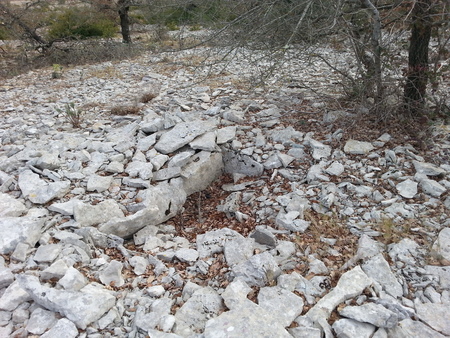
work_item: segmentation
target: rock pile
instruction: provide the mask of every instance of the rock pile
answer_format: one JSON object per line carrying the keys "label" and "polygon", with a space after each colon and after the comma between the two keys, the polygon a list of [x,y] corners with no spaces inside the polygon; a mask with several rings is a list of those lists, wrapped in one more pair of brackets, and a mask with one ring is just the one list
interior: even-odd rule
{"label": "rock pile", "polygon": [[[229,82],[219,86],[196,87],[185,69],[174,70],[171,79],[155,66],[151,74],[145,57],[131,62],[70,68],[61,79],[45,79],[45,71],[23,75],[2,86],[0,174],[0,337],[24,337],[31,335],[46,337],[208,337],[438,337],[450,335],[450,268],[449,210],[450,164],[432,165],[410,144],[395,144],[390,134],[383,134],[371,141],[345,140],[343,129],[331,130],[329,123],[342,112],[328,112],[322,120],[329,133],[302,132],[283,123],[285,97],[298,97],[300,89],[283,87],[271,94],[242,92]],[[221,185],[227,196],[216,208],[232,222],[255,224],[247,236],[224,224],[194,236],[195,240],[184,238],[168,220],[183,213],[187,197],[205,189],[225,172],[232,176],[235,182]],[[161,90],[153,101],[140,105],[142,115],[108,115],[105,107],[126,104],[151,86]],[[72,102],[85,105],[87,112],[82,130],[73,129],[51,102]],[[322,215],[335,237],[320,233],[312,238],[321,244],[300,243],[299,236],[311,234],[316,226],[311,215]],[[351,243],[339,235],[342,227],[357,239],[356,251],[347,259],[340,246]],[[445,155],[449,145],[444,139],[433,150],[439,155]],[[115,69],[115,78],[104,78],[111,66]]]}

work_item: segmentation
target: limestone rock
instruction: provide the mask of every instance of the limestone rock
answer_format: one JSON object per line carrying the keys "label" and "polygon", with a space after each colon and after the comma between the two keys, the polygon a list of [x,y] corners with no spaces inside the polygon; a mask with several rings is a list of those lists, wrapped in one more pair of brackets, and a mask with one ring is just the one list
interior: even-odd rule
{"label": "limestone rock", "polygon": [[6,217],[0,219],[0,254],[8,254],[14,251],[14,250],[19,243],[23,242],[27,244],[32,248],[40,238],[41,234],[41,230],[44,224],[44,220],[32,217]]}
{"label": "limestone rock", "polygon": [[184,337],[192,335],[197,330],[203,330],[208,319],[217,316],[220,312],[224,310],[223,300],[216,291],[209,287],[198,289],[175,314],[176,323],[173,332]]}
{"label": "limestone rock", "polygon": [[445,229],[441,230],[436,241],[433,243],[432,250],[432,254],[436,256],[436,258],[442,259],[440,258],[442,258],[448,261],[450,261],[450,228],[443,228]]}
{"label": "limestone rock", "polygon": [[250,259],[233,267],[232,270],[234,276],[240,278],[244,281],[250,286],[264,286],[275,280],[282,273],[277,263],[272,255],[267,252],[263,252],[263,253],[252,256]]}
{"label": "limestone rock", "polygon": [[396,185],[396,188],[399,193],[402,197],[409,198],[413,198],[417,193],[417,188],[418,184],[415,182],[409,179],[406,180]]}
{"label": "limestone rock", "polygon": [[349,338],[356,337],[367,338],[371,338],[375,331],[376,327],[370,324],[344,318],[345,319],[340,319],[335,322],[332,327],[336,334],[337,338]]}
{"label": "limestone rock", "polygon": [[177,150],[186,145],[192,141],[197,137],[211,130],[215,127],[214,123],[207,121],[194,121],[190,122],[178,123],[173,129],[168,132],[164,133],[159,140],[155,145],[155,149],[163,154],[171,153]]}
{"label": "limestone rock", "polygon": [[371,258],[362,265],[362,268],[365,273],[375,281],[379,283],[387,293],[396,298],[403,296],[403,288],[397,280],[392,272],[388,263],[384,258],[381,253]]}
{"label": "limestone rock", "polygon": [[74,204],[73,214],[75,219],[79,225],[83,227],[97,225],[106,222],[112,218],[123,218],[124,214],[119,205],[115,200],[109,199],[101,202],[95,205],[91,205],[78,201]]}
{"label": "limestone rock", "polygon": [[395,327],[398,323],[398,316],[393,312],[387,309],[381,305],[372,303],[368,303],[360,306],[348,306],[339,311],[339,315],[349,318],[362,322],[368,323],[372,324],[377,327],[387,328],[391,328]]}
{"label": "limestone rock", "polygon": [[230,338],[255,337],[267,337],[288,338],[293,337],[271,316],[273,315],[252,302],[248,300],[237,304],[232,310],[224,312],[217,317],[209,320],[206,324],[204,334],[205,338],[225,337]]}
{"label": "limestone rock", "polygon": [[364,142],[355,140],[348,140],[345,145],[344,148],[344,152],[349,154],[356,155],[363,155],[367,154],[373,150],[374,148],[372,144],[368,142]]}
{"label": "limestone rock", "polygon": [[51,311],[58,312],[65,317],[76,324],[77,328],[84,329],[91,323],[97,320],[115,304],[115,297],[108,292],[96,286],[87,286],[77,292],[73,291],[64,291],[55,289],[41,285],[36,277],[28,275],[19,275],[17,278],[22,288],[25,289],[35,302]]}
{"label": "limestone rock", "polygon": [[39,177],[40,176],[27,169],[23,171],[19,174],[18,184],[24,196],[34,203],[39,204],[45,204],[53,199],[62,197],[69,191],[70,187],[70,181],[47,182]]}
{"label": "limestone rock", "polygon": [[20,200],[13,197],[8,194],[4,193],[0,193],[0,217],[18,217],[26,213],[27,209],[23,203]]}
{"label": "limestone rock", "polygon": [[258,302],[259,306],[267,311],[267,312],[272,314],[272,318],[284,327],[290,326],[294,319],[300,315],[303,309],[303,302],[302,298],[287,290],[277,287],[263,287],[258,294]]}
{"label": "limestone rock", "polygon": [[428,325],[435,330],[447,336],[450,336],[450,323],[448,319],[450,308],[450,304],[438,304],[430,303],[420,304],[416,304],[416,309],[417,315],[420,320]]}
{"label": "limestone rock", "polygon": [[219,253],[223,252],[225,243],[233,240],[237,238],[244,238],[239,233],[233,230],[226,228],[215,230],[197,236],[197,240],[196,241],[197,245],[197,249],[200,258],[210,257],[215,253]]}

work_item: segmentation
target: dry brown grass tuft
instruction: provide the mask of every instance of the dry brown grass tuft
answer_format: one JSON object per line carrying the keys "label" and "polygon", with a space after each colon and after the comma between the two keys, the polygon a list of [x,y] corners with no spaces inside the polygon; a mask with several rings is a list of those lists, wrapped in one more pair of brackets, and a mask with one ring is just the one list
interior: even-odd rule
{"label": "dry brown grass tuft", "polygon": [[127,115],[135,115],[139,113],[140,112],[140,108],[136,106],[127,106],[119,105],[121,106],[116,106],[112,108],[111,109],[111,114],[114,115],[118,115],[122,116]]}

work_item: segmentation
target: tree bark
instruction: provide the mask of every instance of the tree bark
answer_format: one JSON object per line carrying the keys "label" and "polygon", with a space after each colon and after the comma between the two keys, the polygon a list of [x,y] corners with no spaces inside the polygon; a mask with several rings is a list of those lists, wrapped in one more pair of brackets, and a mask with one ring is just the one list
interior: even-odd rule
{"label": "tree bark", "polygon": [[120,20],[121,31],[122,37],[124,43],[132,43],[131,34],[130,35],[130,30],[129,5],[128,0],[119,0],[118,3],[118,12]]}
{"label": "tree bark", "polygon": [[406,75],[406,83],[404,89],[404,95],[405,107],[407,111],[413,114],[413,116],[418,116],[422,114],[425,102],[426,89],[428,82],[428,74],[429,68],[428,53],[432,27],[431,9],[433,0],[419,0],[415,2],[412,12],[412,22],[408,61],[408,67]]}

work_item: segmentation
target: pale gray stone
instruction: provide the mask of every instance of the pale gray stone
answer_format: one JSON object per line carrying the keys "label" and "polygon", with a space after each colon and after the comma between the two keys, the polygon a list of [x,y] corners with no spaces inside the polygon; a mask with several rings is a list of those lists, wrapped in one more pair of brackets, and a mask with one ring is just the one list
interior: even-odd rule
{"label": "pale gray stone", "polygon": [[307,312],[306,316],[310,318],[317,323],[323,323],[323,319],[327,319],[331,313],[339,304],[360,294],[364,291],[364,289],[371,285],[373,282],[362,270],[359,265],[344,273],[339,280],[336,287],[318,301],[314,307]]}
{"label": "pale gray stone", "polygon": [[33,260],[39,263],[52,263],[58,256],[62,249],[62,245],[58,243],[59,244],[51,244],[43,245],[39,246],[36,252],[33,257]]}
{"label": "pale gray stone", "polygon": [[361,338],[371,338],[376,328],[372,324],[364,323],[350,319],[338,319],[332,326],[332,327],[336,334],[336,337],[341,338],[352,338],[356,337]]}
{"label": "pale gray stone", "polygon": [[17,280],[8,286],[3,294],[0,298],[0,310],[13,311],[21,304],[24,302],[31,300],[31,298],[27,291],[23,288],[21,286]]}
{"label": "pale gray stone", "polygon": [[408,238],[403,238],[400,242],[389,245],[388,249],[388,253],[393,261],[399,260],[409,265],[416,265],[416,258],[421,254],[420,250],[420,246],[414,241]]}
{"label": "pale gray stone", "polygon": [[161,169],[157,171],[153,174],[153,180],[156,181],[160,181],[167,180],[172,178],[179,177],[181,174],[181,168],[179,167],[169,167],[167,168]]}
{"label": "pale gray stone", "polygon": [[116,320],[120,318],[120,315],[116,307],[113,307],[112,309],[107,312],[104,316],[97,321],[98,326],[100,329],[104,329],[111,324]]}
{"label": "pale gray stone", "polygon": [[423,192],[433,197],[439,198],[447,189],[436,181],[429,179],[422,179],[419,184],[419,185]]}
{"label": "pale gray stone", "polygon": [[183,179],[183,185],[185,192],[188,196],[196,192],[204,190],[223,173],[223,165],[222,154],[217,152],[213,153],[202,151],[190,157],[190,162],[184,166],[181,175]]}
{"label": "pale gray stone", "polygon": [[133,270],[136,275],[141,275],[145,273],[148,265],[148,260],[145,258],[141,256],[134,256],[129,259],[129,261],[130,265],[134,268]]}
{"label": "pale gray stone", "polygon": [[120,162],[116,161],[112,161],[104,168],[105,172],[116,174],[119,173],[123,173],[124,171],[124,164]]}
{"label": "pale gray stone", "polygon": [[157,171],[160,170],[169,159],[170,157],[167,155],[161,154],[157,154],[157,155],[152,157],[149,159],[153,166],[153,170]]}
{"label": "pale gray stone", "polygon": [[437,276],[439,280],[439,286],[443,289],[450,289],[450,270],[448,267],[444,267],[427,265],[425,268],[426,274],[434,276]]}
{"label": "pale gray stone", "polygon": [[62,215],[71,216],[74,214],[74,208],[77,203],[79,203],[79,199],[74,198],[66,202],[54,203],[48,207],[48,210],[56,212],[62,214]]}
{"label": "pale gray stone", "polygon": [[280,159],[277,154],[272,154],[263,164],[264,168],[267,170],[279,168],[283,166],[283,165]]}
{"label": "pale gray stone", "polygon": [[44,219],[31,217],[5,217],[0,219],[0,254],[8,254],[14,251],[17,245],[22,242],[28,245],[33,248],[41,236],[41,231],[44,224]]}
{"label": "pale gray stone", "polygon": [[156,142],[156,134],[152,134],[152,135],[147,136],[139,139],[136,146],[137,149],[144,152],[150,149]]}
{"label": "pale gray stone", "polygon": [[235,231],[227,228],[222,228],[224,229],[219,229],[210,231],[206,233],[198,235],[196,240],[197,248],[198,253],[200,258],[210,257],[214,254],[223,252],[225,243],[233,240],[237,238],[244,238],[242,235]]}
{"label": "pale gray stone", "polygon": [[295,338],[320,338],[322,337],[322,333],[320,329],[311,327],[296,327],[288,329],[288,332]]}
{"label": "pale gray stone", "polygon": [[432,250],[432,254],[436,256],[437,258],[442,259],[442,258],[446,260],[450,261],[450,228],[444,228],[444,229],[440,231],[437,240],[433,243]]}
{"label": "pale gray stone", "polygon": [[25,321],[28,321],[30,313],[28,309],[29,305],[28,303],[23,303],[17,308],[13,311],[12,316],[11,318],[13,323],[21,325],[20,324],[24,325]]}
{"label": "pale gray stone", "polygon": [[277,155],[282,164],[284,168],[289,167],[287,166],[295,160],[295,157],[281,153],[278,153]]}
{"label": "pale gray stone", "polygon": [[172,179],[170,182],[166,181],[155,186],[152,186],[144,191],[142,195],[145,208],[136,212],[135,214],[122,218],[114,217],[99,226],[100,233],[111,234],[125,238],[129,237],[146,226],[153,225],[158,225],[175,216],[183,205],[186,199],[186,194],[182,186],[182,181],[179,179]]}
{"label": "pale gray stone", "polygon": [[175,127],[169,131],[163,134],[155,145],[155,149],[159,152],[165,154],[171,153],[177,150],[186,145],[192,141],[197,137],[211,130],[215,127],[214,123],[210,121],[206,121],[196,120],[197,121],[179,123],[175,125]]}
{"label": "pale gray stone", "polygon": [[273,318],[272,313],[268,312],[259,306],[248,300],[237,304],[232,310],[224,312],[217,317],[208,320],[205,327],[204,334],[204,338],[218,338],[223,337],[232,338],[253,337],[270,338],[274,337],[281,338],[290,338],[292,337],[281,324],[277,322],[276,318]]}
{"label": "pale gray stone", "polygon": [[282,211],[280,211],[275,219],[275,223],[279,228],[301,233],[305,232],[310,225],[310,222],[302,219],[298,219],[298,217],[301,217],[301,213],[298,211],[290,211],[286,213]]}
{"label": "pale gray stone", "polygon": [[59,259],[56,261],[51,265],[47,268],[42,271],[40,275],[40,280],[44,281],[52,279],[61,279],[66,273],[68,269],[68,267],[66,263],[61,259]]}
{"label": "pale gray stone", "polygon": [[377,327],[387,328],[391,328],[395,327],[398,323],[398,318],[397,314],[387,309],[383,306],[378,304],[372,303],[367,303],[360,306],[348,306],[339,311],[339,315],[358,321],[372,324]]}
{"label": "pale gray stone", "polygon": [[78,330],[75,324],[71,321],[65,318],[62,318],[48,331],[42,335],[41,334],[41,338],[59,338],[63,337],[68,338],[74,338],[78,336],[79,334]]}
{"label": "pale gray stone", "polygon": [[329,271],[325,264],[323,262],[312,255],[309,255],[308,258],[309,265],[309,269],[308,273],[310,274],[321,275],[328,275]]}
{"label": "pale gray stone", "polygon": [[109,199],[99,203],[95,205],[91,205],[84,203],[80,201],[74,205],[74,219],[82,226],[91,226],[96,225],[107,222],[110,218],[123,218],[124,214],[119,205],[115,200]]}
{"label": "pale gray stone", "polygon": [[396,185],[396,188],[398,192],[402,197],[407,198],[413,198],[417,193],[417,191],[418,183],[415,182],[409,179],[406,179],[406,180]]}
{"label": "pale gray stone", "polygon": [[95,174],[90,176],[87,182],[87,191],[92,191],[103,192],[109,189],[110,186],[113,181],[113,177],[111,176],[103,176],[95,175]]}
{"label": "pale gray stone", "polygon": [[395,298],[403,296],[403,288],[397,280],[394,274],[393,274],[387,261],[386,261],[381,253],[371,258],[367,261],[361,266],[364,272],[375,281],[376,281],[382,286],[385,291]]}
{"label": "pale gray stone", "polygon": [[198,251],[193,249],[187,248],[182,248],[180,249],[175,251],[175,258],[176,258],[182,262],[188,263],[192,264],[193,263],[198,259],[199,255]]}
{"label": "pale gray stone", "polygon": [[248,301],[247,295],[253,290],[240,278],[235,278],[226,288],[221,295],[227,308],[231,310],[237,307],[239,303]]}
{"label": "pale gray stone", "polygon": [[24,196],[32,202],[38,204],[45,204],[53,199],[63,197],[70,189],[70,181],[66,181],[48,182],[44,180],[39,178],[39,176],[28,169],[26,169],[19,174],[18,183],[21,190]]}
{"label": "pale gray stone", "polygon": [[204,134],[198,137],[188,144],[193,149],[197,149],[211,152],[217,150],[218,148],[216,144],[216,133],[211,131]]}
{"label": "pale gray stone", "polygon": [[28,322],[26,326],[27,331],[33,334],[39,335],[43,334],[46,330],[50,329],[57,321],[55,313],[51,311],[46,310],[42,308],[38,307],[32,313]]}
{"label": "pale gray stone", "polygon": [[175,314],[175,318],[176,320],[173,332],[184,337],[190,336],[198,330],[203,330],[208,319],[217,316],[224,308],[222,297],[213,289],[209,287],[205,287],[195,291],[192,295]]}
{"label": "pale gray stone", "polygon": [[331,153],[331,147],[320,142],[312,139],[311,138],[308,142],[313,151],[312,153],[312,157],[316,160],[320,160],[323,158],[327,159],[326,158],[330,157]]}
{"label": "pale gray stone", "polygon": [[243,174],[249,176],[261,176],[264,170],[264,166],[250,157],[245,155],[241,155],[233,151],[226,151],[223,156],[224,170],[227,173],[232,173],[230,174],[238,173]]}
{"label": "pale gray stone", "polygon": [[250,233],[250,237],[255,239],[256,243],[257,243],[271,247],[276,247],[278,243],[278,241],[276,237],[273,232],[270,231],[270,230],[263,226],[256,226],[254,232]]}
{"label": "pale gray stone", "polygon": [[20,284],[28,293],[36,303],[46,308],[51,311],[58,312],[75,323],[77,327],[84,330],[91,323],[99,319],[111,308],[115,305],[115,297],[105,290],[97,286],[89,285],[77,292],[73,291],[65,291],[56,289],[41,285],[36,277],[22,274],[16,277]]}
{"label": "pale gray stone", "polygon": [[344,152],[349,154],[356,155],[363,155],[367,154],[373,150],[374,148],[372,144],[368,142],[364,142],[355,140],[348,140],[345,145],[344,148]]}
{"label": "pale gray stone", "polygon": [[34,161],[32,161],[35,167],[42,169],[54,170],[58,169],[61,165],[61,161],[58,153],[56,153],[42,152],[41,156]]}
{"label": "pale gray stone", "polygon": [[150,329],[146,332],[153,338],[183,338],[182,336],[172,333],[162,332],[154,329]]}
{"label": "pale gray stone", "polygon": [[426,175],[427,176],[442,176],[446,174],[446,170],[442,168],[436,166],[430,163],[421,162],[416,160],[413,160],[413,164],[417,173]]}
{"label": "pale gray stone", "polygon": [[147,288],[147,293],[148,293],[150,297],[160,297],[164,295],[165,291],[164,287],[161,285],[156,285]]}
{"label": "pale gray stone", "polygon": [[138,177],[143,180],[148,180],[152,178],[153,176],[153,166],[151,162],[145,162],[135,160],[131,162],[126,166],[125,171],[129,176],[133,178]]}
{"label": "pale gray stone", "polygon": [[195,151],[191,149],[184,151],[177,154],[170,159],[168,163],[168,167],[178,167],[182,168],[183,167],[188,163],[190,162],[191,158],[195,153]]}
{"label": "pale gray stone", "polygon": [[222,113],[222,115],[223,119],[240,124],[245,122],[245,114],[243,111],[229,110],[228,110]]}
{"label": "pale gray stone", "polygon": [[415,321],[411,319],[406,319],[401,321],[398,325],[392,329],[388,330],[388,337],[403,338],[419,337],[424,338],[444,338],[445,336],[435,331],[429,327],[425,324],[419,321]]}
{"label": "pale gray stone", "polygon": [[24,262],[26,260],[28,252],[30,249],[30,245],[22,242],[19,242],[11,255],[11,258],[16,261],[20,262]]}
{"label": "pale gray stone", "polygon": [[80,272],[76,269],[72,267],[69,267],[66,272],[64,276],[58,281],[58,284],[62,286],[65,290],[70,291],[78,291],[83,288],[87,284],[87,280],[85,276]]}
{"label": "pale gray stone", "polygon": [[122,180],[122,184],[130,187],[137,188],[149,188],[150,186],[150,181],[148,180],[143,180],[138,178],[134,178],[124,177]]}
{"label": "pale gray stone", "polygon": [[278,265],[273,256],[267,252],[263,252],[263,253],[252,256],[250,259],[233,267],[232,272],[234,276],[240,278],[244,281],[250,286],[264,286],[277,279],[280,274],[281,274],[281,270]]}
{"label": "pale gray stone", "polygon": [[269,313],[271,313],[273,319],[284,327],[288,327],[302,312],[304,304],[302,298],[290,291],[279,287],[263,287],[258,294],[258,305]]}
{"label": "pale gray stone", "polygon": [[18,217],[26,213],[27,209],[23,202],[5,193],[0,193],[0,217]]}
{"label": "pale gray stone", "polygon": [[327,168],[325,170],[326,173],[333,176],[339,176],[344,172],[345,168],[343,164],[335,161]]}
{"label": "pale gray stone", "polygon": [[235,138],[236,134],[236,126],[230,126],[222,128],[216,130],[216,134],[217,138],[216,141],[218,145],[219,145],[230,142],[231,141]]}
{"label": "pale gray stone", "polygon": [[105,285],[113,285],[117,287],[121,286],[125,283],[124,279],[122,275],[123,264],[120,262],[116,260],[111,260],[111,261],[104,269],[100,271],[99,276],[100,281]]}
{"label": "pale gray stone", "polygon": [[330,180],[328,176],[324,175],[323,174],[323,164],[318,164],[310,167],[307,173],[306,179],[308,183],[310,183],[322,181],[328,182]]}
{"label": "pale gray stone", "polygon": [[252,238],[237,237],[224,243],[224,253],[227,264],[231,267],[235,265],[246,261],[253,255],[255,240]]}
{"label": "pale gray stone", "polygon": [[0,264],[0,290],[4,288],[9,286],[14,280],[14,276],[10,269],[9,268],[3,267]]}
{"label": "pale gray stone", "polygon": [[450,336],[450,323],[449,319],[450,309],[450,304],[423,303],[416,303],[416,312],[418,319],[419,319],[435,330],[446,336]]}

